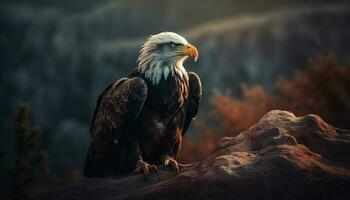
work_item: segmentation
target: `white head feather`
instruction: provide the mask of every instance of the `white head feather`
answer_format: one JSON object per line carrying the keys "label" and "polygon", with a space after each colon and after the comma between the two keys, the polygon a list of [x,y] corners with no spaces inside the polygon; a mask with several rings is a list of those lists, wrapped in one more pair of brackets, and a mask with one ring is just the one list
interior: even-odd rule
{"label": "white head feather", "polygon": [[188,44],[187,40],[183,37],[175,33],[171,32],[162,32],[155,35],[151,35],[142,47],[140,51],[140,55],[138,58],[138,66],[141,72],[145,74],[145,77],[151,81],[153,85],[158,85],[162,77],[166,80],[171,73],[172,75],[177,74],[183,78],[188,79],[187,73],[184,67],[183,68],[183,63],[188,56],[183,56],[175,55],[172,51],[168,51],[164,50],[163,51],[159,50],[159,45],[168,43],[172,42],[177,44],[181,44],[185,45]]}

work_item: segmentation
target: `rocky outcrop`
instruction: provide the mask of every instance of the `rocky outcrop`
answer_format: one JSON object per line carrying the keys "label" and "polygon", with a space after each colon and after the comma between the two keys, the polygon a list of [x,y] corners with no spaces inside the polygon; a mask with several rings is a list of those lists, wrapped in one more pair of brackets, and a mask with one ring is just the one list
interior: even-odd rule
{"label": "rocky outcrop", "polygon": [[39,199],[165,199],[294,199],[350,199],[350,138],[347,133],[336,131],[333,127],[326,123],[318,115],[308,115],[301,117],[296,117],[293,113],[276,110],[268,113],[255,125],[235,137],[225,137],[220,140],[210,155],[205,159],[189,167],[184,167],[179,174],[175,175],[174,172],[161,171],[159,175],[153,174],[146,180],[140,175],[132,175],[116,179],[106,178],[85,180],[78,185],[60,187],[33,195]]}

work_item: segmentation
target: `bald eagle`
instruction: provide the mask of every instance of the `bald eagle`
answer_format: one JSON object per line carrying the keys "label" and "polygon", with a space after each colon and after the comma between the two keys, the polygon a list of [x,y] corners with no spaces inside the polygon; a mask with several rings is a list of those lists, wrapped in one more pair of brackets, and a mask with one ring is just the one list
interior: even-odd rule
{"label": "bald eagle", "polygon": [[193,57],[196,62],[198,55],[198,51],[193,45],[189,44],[185,38],[173,32],[163,32],[155,35],[151,35],[142,47],[137,61],[138,65],[128,76],[117,80],[108,86],[98,98],[90,128],[91,138],[83,174],[87,177],[100,177],[110,175],[122,175],[134,172],[147,174],[157,170],[157,165],[168,166],[177,172],[180,168],[176,160],[183,138],[192,120],[196,116],[201,98],[202,89],[200,79],[195,73],[186,71],[182,63],[189,57]]}

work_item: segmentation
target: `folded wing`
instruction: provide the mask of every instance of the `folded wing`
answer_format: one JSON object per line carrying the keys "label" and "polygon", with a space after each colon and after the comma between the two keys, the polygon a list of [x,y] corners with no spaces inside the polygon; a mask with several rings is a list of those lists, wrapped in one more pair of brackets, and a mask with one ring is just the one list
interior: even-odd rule
{"label": "folded wing", "polygon": [[[137,118],[142,109],[147,97],[147,85],[142,78],[123,78],[116,81],[106,88],[98,99],[90,129],[91,135],[91,139],[84,170],[84,174],[88,177],[95,176],[104,176],[98,173],[104,173],[107,164],[106,161],[113,156],[113,152],[117,148],[120,137],[127,128],[132,125]],[[128,137],[132,137],[132,133],[128,133]]]}
{"label": "folded wing", "polygon": [[196,74],[192,72],[188,72],[189,80],[189,92],[188,101],[186,109],[185,123],[184,124],[183,131],[183,135],[185,134],[188,129],[189,125],[193,118],[197,115],[199,106],[201,100],[202,90],[201,82],[199,78]]}

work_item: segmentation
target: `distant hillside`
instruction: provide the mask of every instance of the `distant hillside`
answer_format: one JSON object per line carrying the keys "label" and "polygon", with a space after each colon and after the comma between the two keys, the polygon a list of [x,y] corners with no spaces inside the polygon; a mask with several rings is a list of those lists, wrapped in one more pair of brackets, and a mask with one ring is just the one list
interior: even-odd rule
{"label": "distant hillside", "polygon": [[[347,0],[292,0],[277,1],[275,0],[218,0],[214,1],[210,0],[178,0],[174,1],[168,0],[81,0],[68,1],[47,0],[4,0],[0,2],[3,12],[9,11],[17,16],[39,18],[44,16],[40,13],[48,11],[59,13],[59,18],[66,23],[71,23],[68,21],[79,21],[82,28],[94,31],[94,36],[100,38],[106,38],[121,37],[126,38],[143,36],[146,34],[157,32],[163,30],[176,30],[188,28],[194,25],[213,20],[218,20],[223,18],[245,14],[253,14],[259,12],[268,12],[281,7],[289,8],[299,6],[325,5],[339,3],[347,3]],[[28,16],[29,12],[34,16]]]}
{"label": "distant hillside", "polygon": [[[249,85],[260,84],[271,89],[279,75],[289,75],[303,68],[309,59],[325,50],[318,43],[322,43],[339,57],[345,59],[350,58],[350,47],[342,43],[350,39],[349,28],[346,24],[350,17],[350,6],[334,6],[332,7],[311,7],[300,9],[283,9],[266,14],[248,15],[234,17],[202,24],[180,32],[191,42],[199,48],[200,56],[199,62],[194,64],[189,61],[187,69],[198,73],[203,80],[205,99],[203,103],[207,105],[213,89],[223,90],[230,89],[235,95],[239,95],[240,90],[239,83],[244,82]],[[104,67],[113,68],[118,72],[124,73],[130,70],[130,66],[134,66],[139,47],[146,38],[139,38],[127,40],[111,40],[103,41],[99,46],[100,58]]]}

